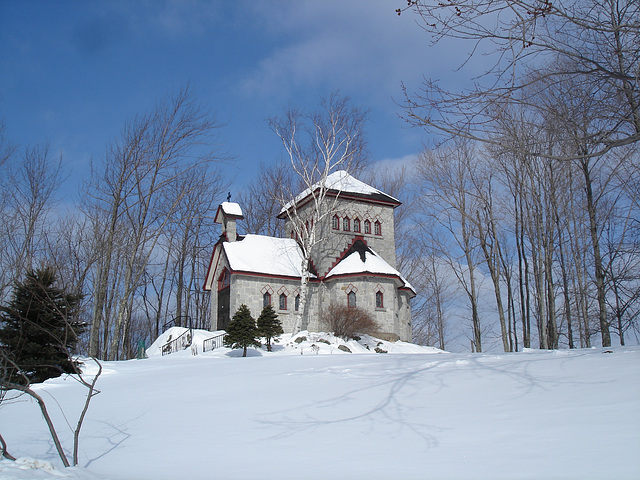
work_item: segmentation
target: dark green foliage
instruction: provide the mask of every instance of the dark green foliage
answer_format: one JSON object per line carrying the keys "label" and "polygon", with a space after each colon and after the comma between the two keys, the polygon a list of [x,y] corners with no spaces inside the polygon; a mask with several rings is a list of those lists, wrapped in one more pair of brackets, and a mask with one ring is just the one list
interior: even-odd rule
{"label": "dark green foliage", "polygon": [[0,344],[4,352],[3,368],[1,373],[3,381],[22,384],[42,382],[46,379],[56,377],[64,373],[74,373],[76,366],[70,357],[75,351],[78,337],[84,329],[84,324],[73,320],[75,308],[80,299],[78,296],[67,294],[54,286],[56,279],[52,268],[47,267],[36,271],[29,271],[24,281],[16,284],[11,301],[5,306],[0,306]]}
{"label": "dark green foliage", "polygon": [[246,357],[247,347],[252,346],[260,347],[261,345],[258,339],[259,333],[254,319],[251,315],[249,308],[243,303],[233,316],[226,330],[227,334],[224,339],[224,345],[231,348],[243,348],[243,357]]}
{"label": "dark green foliage", "polygon": [[278,318],[278,316],[271,305],[267,305],[263,309],[257,321],[257,325],[260,336],[266,338],[267,349],[270,353],[272,350],[271,343],[271,339],[276,337],[284,333],[281,322]]}

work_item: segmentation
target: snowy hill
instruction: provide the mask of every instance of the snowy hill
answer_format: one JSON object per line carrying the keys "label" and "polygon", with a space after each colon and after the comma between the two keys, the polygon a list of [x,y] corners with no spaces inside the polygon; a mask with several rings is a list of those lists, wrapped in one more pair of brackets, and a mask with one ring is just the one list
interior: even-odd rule
{"label": "snowy hill", "polygon": [[[256,349],[250,358],[240,358],[225,348],[192,356],[190,349],[166,356],[159,355],[158,344],[148,349],[149,359],[104,363],[104,372],[97,385],[101,392],[92,402],[81,436],[80,468],[62,470],[36,405],[25,397],[0,405],[0,430],[14,456],[23,457],[21,466],[7,461],[0,462],[0,479],[66,478],[89,479],[357,479],[552,479],[637,479],[640,472],[640,347],[559,351],[529,351],[511,354],[451,354],[409,344],[381,344],[370,338],[344,343],[328,336],[303,332],[296,337],[284,337],[273,353]],[[74,425],[83,401],[83,388],[70,377],[60,377],[35,387],[47,402],[66,449],[71,449],[72,435],[66,421]],[[342,343],[351,349],[352,355],[338,348]],[[374,345],[389,353],[372,353]],[[96,369],[87,361],[88,374]],[[39,458],[37,465],[24,457]]]}
{"label": "snowy hill", "polygon": [[[296,335],[285,334],[280,336],[273,344],[273,352],[268,355],[280,355],[345,354],[354,353],[358,354],[379,353],[446,353],[436,348],[421,346],[401,341],[390,342],[364,335],[358,341],[352,340],[346,341],[335,336],[331,333],[320,333],[303,331]],[[162,347],[171,339],[176,339],[189,330],[183,327],[172,327],[162,334],[158,338],[146,351],[149,357],[162,354]],[[206,330],[193,329],[193,346],[198,353],[203,351],[202,347],[204,340],[225,332],[223,331],[213,332]],[[221,349],[210,353],[214,356],[235,356],[242,355],[240,351],[231,352],[227,349]],[[249,349],[247,356],[260,356],[267,351],[265,347],[261,349]],[[190,348],[189,354],[193,353]]]}

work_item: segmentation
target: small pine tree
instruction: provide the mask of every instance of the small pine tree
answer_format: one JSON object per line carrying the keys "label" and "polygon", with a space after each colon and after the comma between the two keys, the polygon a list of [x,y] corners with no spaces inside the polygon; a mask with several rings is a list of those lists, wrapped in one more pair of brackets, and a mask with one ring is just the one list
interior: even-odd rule
{"label": "small pine tree", "polygon": [[281,322],[278,318],[278,316],[271,305],[267,305],[263,309],[257,321],[257,325],[260,336],[264,337],[266,339],[267,351],[272,352],[271,339],[276,337],[284,333]]}
{"label": "small pine tree", "polygon": [[84,323],[72,320],[75,308],[80,300],[80,296],[67,294],[54,286],[56,280],[54,271],[50,266],[42,269],[27,272],[25,280],[15,286],[13,296],[8,305],[0,307],[0,318],[2,322],[0,329],[0,346],[4,348],[13,365],[4,372],[6,381],[22,384],[42,382],[47,379],[59,376],[63,373],[75,373],[77,365],[71,358],[71,354],[75,352],[78,337],[84,329]]}
{"label": "small pine tree", "polygon": [[247,351],[247,347],[252,346],[260,347],[261,343],[257,340],[259,335],[255,320],[251,315],[249,308],[243,303],[233,316],[226,330],[227,334],[224,339],[225,346],[232,348],[243,348],[243,357],[246,357]]}

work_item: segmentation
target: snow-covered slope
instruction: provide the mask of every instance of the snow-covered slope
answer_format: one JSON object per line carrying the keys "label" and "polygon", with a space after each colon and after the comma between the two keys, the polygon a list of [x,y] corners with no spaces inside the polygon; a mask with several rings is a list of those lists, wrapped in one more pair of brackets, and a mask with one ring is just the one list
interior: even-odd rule
{"label": "snow-covered slope", "polygon": [[[104,363],[105,370],[98,383],[101,393],[93,399],[82,433],[79,469],[62,472],[36,405],[25,397],[0,405],[0,429],[13,455],[51,461],[59,473],[70,473],[70,478],[139,479],[427,479],[636,479],[640,471],[640,347],[562,351],[529,351],[512,354],[473,354],[426,353],[422,347],[397,344],[398,349],[414,349],[415,353],[393,353],[390,346],[387,354],[372,353],[371,339],[346,344],[354,353],[350,354],[338,349],[339,342],[327,344],[305,333],[306,339],[296,344],[296,338],[283,338],[273,353],[255,349],[250,358],[238,358],[226,348],[193,356],[189,350],[166,356],[152,355],[147,359]],[[71,449],[72,434],[65,421],[73,425],[82,405],[82,387],[68,376],[35,387],[47,401],[66,448]],[[45,469],[22,470],[13,462],[1,461],[0,478],[55,478]],[[88,374],[96,369],[87,361]]]}
{"label": "snow-covered slope", "polygon": [[[303,331],[296,335],[286,334],[281,336],[274,341],[271,355],[347,354],[352,353],[358,354],[379,353],[446,353],[436,348],[417,345],[401,341],[395,342],[390,342],[364,335],[358,340],[344,340],[335,336],[331,333],[320,333]],[[171,339],[176,339],[189,329],[182,327],[172,327],[162,334],[146,351],[148,356],[161,355],[163,346]],[[212,331],[193,329],[193,347],[186,354],[198,353],[203,351],[203,341],[214,336],[225,333],[224,331],[210,332]],[[224,348],[216,351],[207,353],[213,356],[239,356],[240,351],[234,352]],[[260,356],[267,353],[264,346],[262,349],[249,349],[248,356]]]}

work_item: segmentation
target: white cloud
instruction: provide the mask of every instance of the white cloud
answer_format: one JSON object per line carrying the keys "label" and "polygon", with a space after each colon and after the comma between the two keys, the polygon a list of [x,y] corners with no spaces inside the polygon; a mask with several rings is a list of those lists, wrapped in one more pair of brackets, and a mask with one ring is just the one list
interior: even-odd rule
{"label": "white cloud", "polygon": [[410,154],[401,157],[393,158],[387,158],[376,161],[372,164],[372,169],[378,171],[389,171],[398,170],[404,167],[409,168],[407,169],[413,168],[417,165],[418,159],[418,154]]}
{"label": "white cloud", "polygon": [[369,96],[382,96],[386,104],[391,96],[400,96],[400,82],[404,81],[417,88],[424,73],[428,73],[431,65],[437,64],[435,55],[443,55],[441,50],[429,49],[429,39],[411,15],[396,16],[393,3],[377,1],[355,1],[345,2],[305,0],[283,4],[270,3],[268,8],[258,2],[254,12],[261,17],[267,33],[278,39],[279,45],[270,52],[242,82],[242,87],[246,93],[264,96],[287,94],[298,89],[323,87],[344,89],[350,91],[356,90]]}

